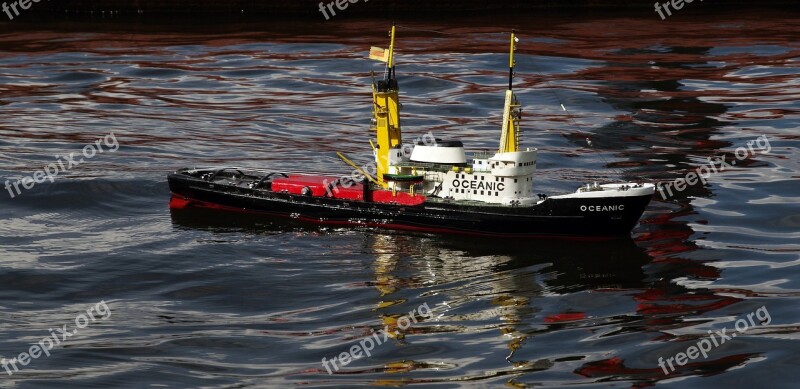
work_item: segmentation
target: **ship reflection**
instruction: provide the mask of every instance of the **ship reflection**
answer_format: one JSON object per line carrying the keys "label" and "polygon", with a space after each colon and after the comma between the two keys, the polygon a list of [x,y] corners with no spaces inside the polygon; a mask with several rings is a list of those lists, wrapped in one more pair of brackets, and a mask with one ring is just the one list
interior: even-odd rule
{"label": "ship reflection", "polygon": [[[426,275],[434,278],[436,282],[447,282],[472,273],[496,273],[537,265],[544,267],[549,275],[543,286],[564,293],[603,288],[639,288],[645,285],[645,276],[642,267],[652,259],[645,248],[639,247],[632,239],[628,238],[598,242],[588,242],[564,240],[555,241],[540,239],[521,240],[480,238],[469,238],[372,230],[366,230],[365,251],[374,253],[376,260],[376,288],[381,296],[386,296],[403,287],[416,286],[414,282],[393,280],[392,271],[398,260],[409,257],[425,258]],[[203,230],[215,233],[237,232],[282,233],[303,231],[330,232],[330,229],[284,219],[270,218],[258,215],[230,213],[199,209],[186,211],[170,210],[173,226],[180,229]],[[398,252],[397,247],[403,247],[402,252]]]}
{"label": "ship reflection", "polygon": [[[684,318],[711,313],[741,300],[737,298],[718,294],[711,290],[685,287],[676,283],[676,279],[714,279],[720,276],[717,268],[684,257],[698,248],[688,238],[694,232],[683,223],[675,223],[670,216],[662,216],[649,222],[657,227],[652,233],[643,234],[638,241],[627,239],[606,242],[481,240],[452,237],[417,237],[399,234],[369,234],[366,245],[375,255],[375,287],[381,297],[376,310],[382,313],[383,322],[391,327],[406,309],[398,308],[405,300],[391,296],[406,296],[405,290],[434,290],[438,296],[444,295],[444,304],[438,304],[439,314],[465,321],[497,319],[503,324],[496,327],[498,337],[505,339],[508,351],[505,356],[507,368],[491,372],[497,375],[527,373],[550,369],[571,359],[587,361],[573,373],[601,382],[612,378],[634,381],[646,385],[677,376],[720,372],[748,362],[753,355],[737,354],[692,363],[666,377],[654,361],[647,360],[649,353],[626,351],[598,361],[595,356],[579,354],[564,359],[528,358],[538,347],[536,337],[594,324],[586,323],[608,321],[614,329],[608,335],[634,332],[651,333],[654,339],[680,341],[671,331],[696,324]],[[619,303],[634,302],[635,310],[598,318],[596,312],[586,312],[568,307],[560,311],[554,311],[541,302],[551,296],[579,295],[587,291],[599,295],[623,296]],[[459,302],[486,298],[494,308],[466,314],[442,307],[458,306]],[[386,366],[388,371],[424,369],[427,365],[419,361],[402,360]],[[507,381],[508,386],[525,388],[524,379],[518,377]],[[467,280],[477,280],[483,287],[478,291],[474,285],[453,287]],[[653,367],[634,368],[625,364],[630,359],[633,365],[644,363]],[[429,331],[424,328],[411,329],[416,332]]]}
{"label": "ship reflection", "polygon": [[[686,223],[674,220],[692,209],[670,214],[660,214],[645,220],[636,241],[629,238],[599,242],[490,239],[410,234],[387,231],[364,230],[362,251],[375,258],[372,265],[373,281],[368,284],[375,289],[375,330],[386,328],[396,342],[413,342],[416,334],[464,332],[465,322],[485,322],[506,343],[505,368],[472,377],[478,379],[514,374],[508,385],[524,387],[524,374],[551,369],[568,360],[555,358],[529,358],[537,347],[537,337],[583,326],[593,321],[607,321],[620,328],[612,332],[649,332],[653,339],[681,341],[671,331],[696,324],[683,318],[706,314],[738,302],[738,298],[716,294],[713,290],[687,287],[677,283],[676,279],[715,279],[719,277],[718,269],[687,257],[698,249],[689,239],[694,232]],[[679,375],[720,372],[748,361],[749,355],[720,355],[719,359],[689,365],[667,377],[655,363],[640,355],[625,350],[601,360],[576,346],[576,355],[568,358],[585,361],[574,373],[601,382],[613,377],[648,384]],[[239,231],[258,233],[316,232],[336,235],[339,231],[286,220],[202,210],[171,211],[174,228],[226,233]],[[550,300],[586,293],[619,300],[619,305],[631,305],[635,310],[613,313],[606,317],[569,306],[554,309]],[[347,374],[396,373],[436,369],[435,363],[405,358],[363,371],[349,370]],[[398,328],[398,320],[423,302],[430,303],[436,322],[424,317],[414,317],[418,323],[405,329]],[[375,382],[380,385],[409,384],[415,379],[381,379]],[[632,359],[641,365],[643,357],[647,368],[630,368],[625,361]],[[475,301],[486,302],[487,307],[474,308]]]}

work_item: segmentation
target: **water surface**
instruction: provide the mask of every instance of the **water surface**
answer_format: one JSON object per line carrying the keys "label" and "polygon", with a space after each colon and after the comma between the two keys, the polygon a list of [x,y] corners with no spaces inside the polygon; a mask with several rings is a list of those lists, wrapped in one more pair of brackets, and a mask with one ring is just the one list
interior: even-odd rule
{"label": "water surface", "polygon": [[[0,196],[0,357],[11,359],[100,301],[107,302],[112,316],[97,321],[10,377],[0,374],[0,387],[27,388],[80,387],[348,387],[371,386],[458,387],[762,387],[795,387],[800,282],[797,127],[800,123],[800,22],[788,14],[721,14],[675,17],[667,22],[622,16],[517,18],[505,23],[468,19],[404,22],[398,30],[398,71],[404,108],[404,134],[408,140],[431,131],[436,137],[461,139],[473,150],[497,147],[507,63],[507,32],[515,27],[520,35],[516,91],[525,106],[523,145],[540,149],[536,192],[562,193],[594,180],[672,181],[701,166],[707,158],[728,155],[760,136],[769,141],[770,153],[753,153],[733,167],[664,200],[657,196],[629,239],[596,243],[540,240],[508,241],[313,227],[239,215],[169,212],[166,173],[187,166],[232,165],[292,171],[349,172],[334,154],[340,150],[362,163],[369,159],[370,72],[382,73],[381,65],[364,60],[370,45],[386,45],[386,21],[348,21],[306,26],[293,23],[187,26],[128,24],[5,25],[0,42],[0,177],[17,180],[114,132],[120,149],[99,154],[68,172],[14,196]],[[698,343],[710,331],[733,330],[736,321],[763,306],[771,318],[666,376],[657,364]],[[425,303],[432,314],[331,376],[320,363],[345,351]]]}

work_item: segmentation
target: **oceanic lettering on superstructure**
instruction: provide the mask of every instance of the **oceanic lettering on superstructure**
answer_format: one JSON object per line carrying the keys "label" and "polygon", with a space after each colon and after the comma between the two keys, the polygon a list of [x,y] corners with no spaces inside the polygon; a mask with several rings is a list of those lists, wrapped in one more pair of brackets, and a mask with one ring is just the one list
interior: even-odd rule
{"label": "oceanic lettering on superstructure", "polygon": [[474,190],[504,191],[505,184],[501,182],[491,182],[472,180],[474,181],[464,180],[459,180],[455,179],[457,180],[453,180],[452,185],[455,188],[462,188]]}

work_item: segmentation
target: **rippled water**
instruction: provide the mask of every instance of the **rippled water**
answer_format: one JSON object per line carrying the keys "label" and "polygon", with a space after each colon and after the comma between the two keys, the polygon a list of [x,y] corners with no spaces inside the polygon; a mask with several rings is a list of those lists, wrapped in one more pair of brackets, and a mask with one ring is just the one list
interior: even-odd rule
{"label": "rippled water", "polygon": [[[480,240],[362,230],[323,229],[277,221],[214,213],[170,213],[165,173],[186,166],[231,165],[298,171],[348,172],[334,155],[340,150],[360,161],[368,160],[369,74],[382,68],[363,59],[370,45],[385,45],[385,21],[345,21],[322,25],[279,23],[225,27],[125,25],[6,25],[0,38],[0,177],[17,180],[113,132],[121,145],[11,199],[3,187],[0,204],[0,358],[16,358],[37,342],[103,300],[112,314],[97,320],[10,377],[0,369],[0,387],[354,387],[358,386],[521,387],[545,386],[618,387],[796,387],[800,290],[800,229],[798,139],[800,120],[800,21],[790,15],[736,13],[658,20],[618,16],[517,18],[506,24],[477,20],[401,23],[398,60],[407,139],[427,133],[461,139],[474,149],[496,147],[506,72],[506,30],[520,30],[517,89],[525,108],[523,144],[541,149],[537,192],[567,192],[586,181],[620,178],[668,182],[703,165],[707,157],[734,156],[735,150],[764,135],[771,152],[750,154],[733,167],[664,201],[658,195],[629,239],[602,243]],[[709,330],[733,332],[736,321],[763,306],[771,320],[755,320],[751,328],[666,376],[658,364],[704,339]],[[424,304],[432,310],[410,327],[331,376],[321,364],[387,326],[394,333],[402,316]]]}

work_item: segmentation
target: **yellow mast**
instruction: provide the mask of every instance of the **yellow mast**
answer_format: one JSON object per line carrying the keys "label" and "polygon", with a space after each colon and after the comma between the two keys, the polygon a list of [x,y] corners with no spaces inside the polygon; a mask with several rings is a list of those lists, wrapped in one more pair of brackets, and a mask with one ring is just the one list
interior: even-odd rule
{"label": "yellow mast", "polygon": [[396,29],[395,25],[393,25],[391,30],[390,37],[390,42],[389,55],[388,66],[389,70],[393,69],[394,65],[394,55],[393,50],[394,52],[395,33]]}
{"label": "yellow mast", "polygon": [[505,94],[505,99],[503,115],[503,122],[499,149],[498,153],[511,152],[517,152],[519,144],[519,111],[517,110],[520,106],[513,92],[513,82],[515,62],[514,55],[516,48],[517,39],[514,32],[512,31],[510,39],[509,68],[509,83],[508,88]]}
{"label": "yellow mast", "polygon": [[377,169],[376,178],[380,186],[387,188],[388,184],[382,177],[389,172],[390,153],[399,153],[402,143],[399,113],[400,109],[399,98],[399,90],[395,76],[394,59],[395,26],[393,25],[391,31],[391,39],[388,51],[388,57],[384,56],[381,60],[387,63],[386,79],[373,83],[373,128],[376,132],[377,144],[375,150]]}

